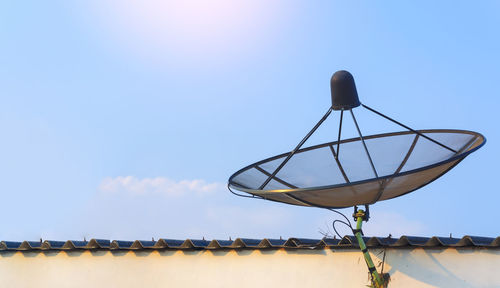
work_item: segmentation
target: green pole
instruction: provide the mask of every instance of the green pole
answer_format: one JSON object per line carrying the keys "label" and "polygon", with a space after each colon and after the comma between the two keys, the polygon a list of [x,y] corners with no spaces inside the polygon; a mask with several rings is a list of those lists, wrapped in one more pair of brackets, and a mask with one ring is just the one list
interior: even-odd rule
{"label": "green pole", "polygon": [[356,217],[357,223],[355,232],[355,236],[359,244],[360,248],[363,253],[365,261],[368,267],[370,273],[372,277],[372,281],[375,288],[380,288],[384,287],[384,282],[377,271],[370,255],[368,252],[366,245],[362,237],[361,231],[362,223],[365,218],[365,214],[364,210],[359,209],[354,215]]}

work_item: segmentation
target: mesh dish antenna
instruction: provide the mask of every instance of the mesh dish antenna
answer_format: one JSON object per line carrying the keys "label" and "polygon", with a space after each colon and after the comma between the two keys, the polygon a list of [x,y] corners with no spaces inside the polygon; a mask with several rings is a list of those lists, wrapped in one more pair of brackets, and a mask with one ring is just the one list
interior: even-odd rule
{"label": "mesh dish antenna", "polygon": [[[477,132],[447,129],[415,130],[365,105],[360,103],[353,76],[344,70],[334,73],[331,79],[331,89],[332,105],[321,119],[293,150],[252,164],[234,173],[229,179],[229,188],[250,194],[245,196],[254,197],[296,205],[329,208],[340,208],[372,204],[376,202],[401,196],[424,186],[443,175],[467,156],[481,147],[486,142],[485,137]],[[354,113],[355,107],[361,107],[406,129],[405,131],[366,136],[361,134],[361,130]],[[301,147],[334,111],[340,114],[337,140],[305,148]],[[343,112],[350,113],[359,137],[348,139],[341,139]]]}
{"label": "mesh dish antenna", "polygon": [[[486,141],[485,137],[479,133],[471,131],[445,129],[415,130],[363,104],[359,100],[354,78],[349,72],[343,70],[335,72],[330,80],[332,104],[320,120],[293,150],[252,164],[239,170],[229,178],[228,187],[232,193],[239,196],[262,199],[296,205],[331,209],[336,208],[354,207],[354,218],[357,224],[355,229],[349,224],[359,243],[372,277],[372,286],[383,287],[386,283],[385,278],[380,276],[374,267],[361,235],[361,223],[369,218],[368,205],[381,201],[401,196],[416,190],[430,183],[450,170],[467,156],[481,147]],[[353,110],[358,106],[402,127],[404,131],[366,136],[362,134]],[[304,144],[333,112],[339,112],[339,127],[336,141],[303,148]],[[359,138],[341,139],[344,112],[350,113]],[[358,209],[356,205],[365,205],[365,210]],[[235,193],[233,189],[244,193]]]}

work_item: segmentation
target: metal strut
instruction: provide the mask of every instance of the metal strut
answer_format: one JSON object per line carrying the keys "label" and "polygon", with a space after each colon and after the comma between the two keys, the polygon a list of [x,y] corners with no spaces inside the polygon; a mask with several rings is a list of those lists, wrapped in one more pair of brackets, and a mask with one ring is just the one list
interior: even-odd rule
{"label": "metal strut", "polygon": [[363,136],[362,135],[360,129],[353,112],[351,108],[350,112],[351,114],[356,127],[360,138],[363,145],[368,158],[372,169],[374,173],[376,178],[379,178],[378,174],[376,170],[370,154],[369,152]]}
{"label": "metal strut", "polygon": [[459,152],[455,150],[431,138],[418,131],[411,128],[381,113],[372,108],[369,107],[363,104],[361,104],[361,106],[374,113],[396,124],[401,126],[406,129],[417,134],[422,137],[442,147],[457,154]]}
{"label": "metal strut", "polygon": [[344,110],[341,110],[340,120],[339,125],[338,137],[337,144],[337,151],[335,157],[337,160],[339,156],[340,141],[341,135],[341,133],[342,127],[343,115]]}
{"label": "metal strut", "polygon": [[290,159],[301,147],[310,137],[317,129],[328,117],[334,108],[330,107],[328,111],[325,114],[320,120],[293,150],[292,150],[284,160],[264,182],[259,188],[259,190],[262,190],[276,175]]}
{"label": "metal strut", "polygon": [[386,287],[388,281],[385,279],[384,275],[380,275],[377,271],[370,255],[368,251],[365,243],[362,237],[362,229],[361,231],[363,221],[368,221],[369,215],[369,210],[367,205],[365,205],[366,211],[359,209],[355,205],[353,216],[356,221],[356,229],[353,229],[353,232],[358,242],[360,248],[362,252],[369,271],[371,276],[372,287],[378,288],[382,288]]}

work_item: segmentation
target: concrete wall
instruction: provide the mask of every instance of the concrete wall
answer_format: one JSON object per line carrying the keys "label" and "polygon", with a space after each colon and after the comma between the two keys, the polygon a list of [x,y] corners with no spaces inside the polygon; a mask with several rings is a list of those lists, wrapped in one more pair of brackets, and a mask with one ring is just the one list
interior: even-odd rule
{"label": "concrete wall", "polygon": [[[352,250],[305,250],[281,250],[216,250],[184,251],[180,250],[102,251],[76,251],[10,252],[4,251],[0,253],[0,287],[274,287],[366,287],[369,283],[368,272],[360,251]],[[434,250],[417,248],[418,249],[386,249],[384,270],[392,275],[389,287],[500,287],[500,249],[438,249]],[[371,249],[376,264],[380,264],[385,250]]]}

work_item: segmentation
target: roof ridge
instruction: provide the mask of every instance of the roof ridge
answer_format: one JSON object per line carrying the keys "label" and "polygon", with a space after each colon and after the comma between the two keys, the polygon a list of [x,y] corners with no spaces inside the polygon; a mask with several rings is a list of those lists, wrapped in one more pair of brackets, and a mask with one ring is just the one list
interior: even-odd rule
{"label": "roof ridge", "polygon": [[[119,250],[172,249],[194,250],[207,249],[211,250],[226,249],[320,249],[326,248],[330,249],[359,248],[355,236],[347,235],[341,239],[331,238],[314,239],[291,237],[287,239],[281,239],[265,238],[261,239],[239,238],[232,240],[221,240],[189,239],[181,240],[162,238],[156,240],[110,240],[93,238],[89,240],[72,240],[60,241],[56,240],[34,241],[0,241],[0,251],[20,251],[71,250]],[[444,237],[436,236],[428,237],[403,235],[399,238],[385,237],[363,237],[368,248],[399,248],[410,247],[433,248],[460,248],[467,247],[500,248],[500,236],[494,237],[472,236],[466,235],[461,238]]]}

